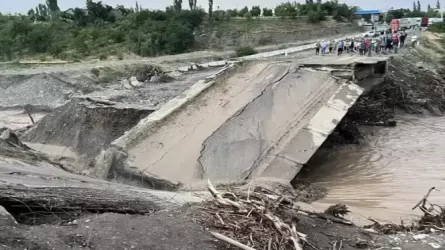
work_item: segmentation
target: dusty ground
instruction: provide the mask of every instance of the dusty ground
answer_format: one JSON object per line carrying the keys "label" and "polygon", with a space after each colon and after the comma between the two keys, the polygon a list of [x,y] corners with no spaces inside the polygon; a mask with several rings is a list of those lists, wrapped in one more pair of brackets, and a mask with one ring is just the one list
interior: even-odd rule
{"label": "dusty ground", "polygon": [[[3,222],[0,227],[0,249],[13,250],[34,249],[32,250],[63,249],[133,249],[140,250],[151,249],[155,250],[176,249],[238,249],[213,238],[205,229],[193,222],[188,208],[182,210],[156,213],[150,216],[115,214],[94,214],[86,215],[73,221],[68,225],[37,225],[33,226],[21,225],[8,226]],[[369,232],[357,227],[343,225],[334,223],[321,219],[300,215],[300,220],[297,226],[299,231],[308,234],[308,241],[313,246],[305,245],[304,250],[315,249],[330,250],[336,241],[338,246],[342,244],[343,250],[364,249],[391,249],[416,250],[445,249],[436,247],[444,246],[445,236],[437,233],[428,235],[408,233],[382,236]]]}

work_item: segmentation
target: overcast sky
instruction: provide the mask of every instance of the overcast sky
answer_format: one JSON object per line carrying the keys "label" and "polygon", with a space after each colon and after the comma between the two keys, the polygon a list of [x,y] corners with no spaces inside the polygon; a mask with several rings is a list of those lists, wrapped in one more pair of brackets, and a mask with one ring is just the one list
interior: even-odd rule
{"label": "overcast sky", "polygon": [[[378,9],[384,11],[392,7],[397,8],[412,8],[412,1],[408,0],[340,0],[338,1],[353,5],[357,5],[363,9]],[[259,5],[262,7],[267,7],[271,8],[282,2],[288,2],[284,0],[214,0],[214,6],[220,6],[221,9],[234,8],[241,8],[245,6]],[[17,0],[13,1],[5,0],[0,0],[0,12],[6,13],[26,12],[31,8],[35,7],[39,3],[46,2],[43,0]],[[144,8],[157,9],[164,9],[166,6],[171,4],[174,0],[137,0]],[[62,10],[74,7],[81,7],[85,6],[85,0],[59,0],[59,5]],[[114,6],[118,4],[129,6],[135,6],[135,0],[104,0],[103,3]],[[426,8],[429,3],[434,9],[437,0],[421,0],[422,8]],[[197,0],[199,5],[207,6],[207,0]],[[188,0],[183,0],[184,9],[188,4]],[[442,7],[445,7],[445,0],[441,0],[442,4]],[[297,2],[305,2],[301,0]]]}

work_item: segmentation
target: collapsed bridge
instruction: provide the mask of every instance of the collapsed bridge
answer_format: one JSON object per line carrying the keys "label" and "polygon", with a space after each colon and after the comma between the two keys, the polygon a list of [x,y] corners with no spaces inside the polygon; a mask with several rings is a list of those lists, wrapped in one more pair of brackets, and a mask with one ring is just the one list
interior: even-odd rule
{"label": "collapsed bridge", "polygon": [[91,174],[104,179],[121,177],[131,184],[153,187],[159,182],[161,186],[176,187],[180,184],[191,184],[207,178],[217,181],[232,181],[266,177],[288,182],[293,179],[302,167],[322,144],[361,94],[384,80],[387,69],[387,57],[360,57],[356,56],[336,57],[308,58],[302,63],[285,61],[248,63],[243,65],[230,65],[218,73],[219,77],[200,81],[153,113],[149,115],[115,141],[98,156]]}

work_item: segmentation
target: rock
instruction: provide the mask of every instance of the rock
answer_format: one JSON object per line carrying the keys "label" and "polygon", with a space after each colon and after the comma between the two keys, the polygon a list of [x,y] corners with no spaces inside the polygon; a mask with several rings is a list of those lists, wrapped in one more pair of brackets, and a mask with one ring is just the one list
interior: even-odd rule
{"label": "rock", "polygon": [[437,243],[428,243],[428,245],[429,245],[435,249],[437,249],[441,248],[441,245]]}
{"label": "rock", "polygon": [[368,242],[368,241],[361,239],[357,239],[355,246],[360,249],[365,249],[369,247],[371,245]]}
{"label": "rock", "polygon": [[148,81],[147,80],[151,77],[148,75],[143,74],[136,76],[137,81],[142,82]]}
{"label": "rock", "polygon": [[125,79],[121,81],[121,83],[125,89],[133,89],[132,85],[130,83],[127,79]]}
{"label": "rock", "polygon": [[143,84],[140,82],[139,82],[135,76],[131,77],[130,77],[129,81],[132,86],[135,87],[139,87]]}
{"label": "rock", "polygon": [[151,76],[150,83],[159,83],[161,79],[161,77],[159,76],[153,76],[152,78]]}
{"label": "rock", "polygon": [[12,226],[17,223],[14,217],[2,206],[0,206],[0,226]]}
{"label": "rock", "polygon": [[414,235],[413,238],[415,240],[422,240],[426,238],[427,237],[429,236],[426,234],[417,234],[419,235]]}

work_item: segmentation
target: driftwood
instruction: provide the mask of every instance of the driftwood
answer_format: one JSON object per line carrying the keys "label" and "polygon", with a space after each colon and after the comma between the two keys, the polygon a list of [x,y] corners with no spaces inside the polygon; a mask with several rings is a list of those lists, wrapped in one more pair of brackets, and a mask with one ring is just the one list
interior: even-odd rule
{"label": "driftwood", "polygon": [[35,120],[33,118],[30,111],[30,107],[29,105],[25,105],[24,109],[27,113],[33,125],[35,124]]}
{"label": "driftwood", "polygon": [[111,105],[115,105],[118,103],[116,102],[106,100],[102,100],[89,97],[86,97],[85,99],[90,102],[96,103],[99,104],[113,106]]}
{"label": "driftwood", "polygon": [[232,245],[236,245],[242,249],[282,249],[303,250],[303,245],[308,243],[307,236],[297,231],[296,224],[298,220],[297,215],[298,206],[296,206],[291,198],[278,194],[273,191],[258,187],[253,190],[241,191],[234,193],[229,192],[219,193],[208,180],[208,189],[214,199],[211,201],[203,203],[199,213],[195,215],[198,222],[202,223],[205,227],[211,229],[215,237]]}
{"label": "driftwood", "polygon": [[428,191],[423,197],[412,209],[419,208],[424,214],[419,221],[410,225],[399,225],[392,223],[387,224],[383,224],[373,219],[367,218],[375,224],[364,227],[367,228],[371,228],[379,232],[386,234],[392,234],[403,231],[423,231],[428,233],[434,230],[445,231],[445,207],[430,203],[428,200],[428,198],[433,190],[439,191],[435,187],[431,187]]}
{"label": "driftwood", "polygon": [[[33,225],[32,221],[39,220],[43,223],[61,223],[67,219],[86,213],[102,213],[109,212],[129,214],[149,214],[153,212],[182,205],[174,199],[181,200],[181,194],[165,192],[161,193],[155,190],[151,190],[98,180],[83,176],[68,173],[46,161],[31,163],[23,162],[16,158],[7,158],[4,162],[5,157],[0,155],[0,204],[13,214],[19,222]],[[40,217],[52,217],[45,221]]]}
{"label": "driftwood", "polygon": [[235,240],[229,238],[221,234],[214,232],[210,232],[214,237],[220,240],[225,241],[225,242],[237,247],[244,250],[255,250],[255,249],[245,245]]}
{"label": "driftwood", "polygon": [[420,206],[420,209],[425,212],[426,211],[425,206],[426,203],[428,198],[433,190],[435,190],[435,187],[431,187],[425,196],[411,209],[413,210]]}

